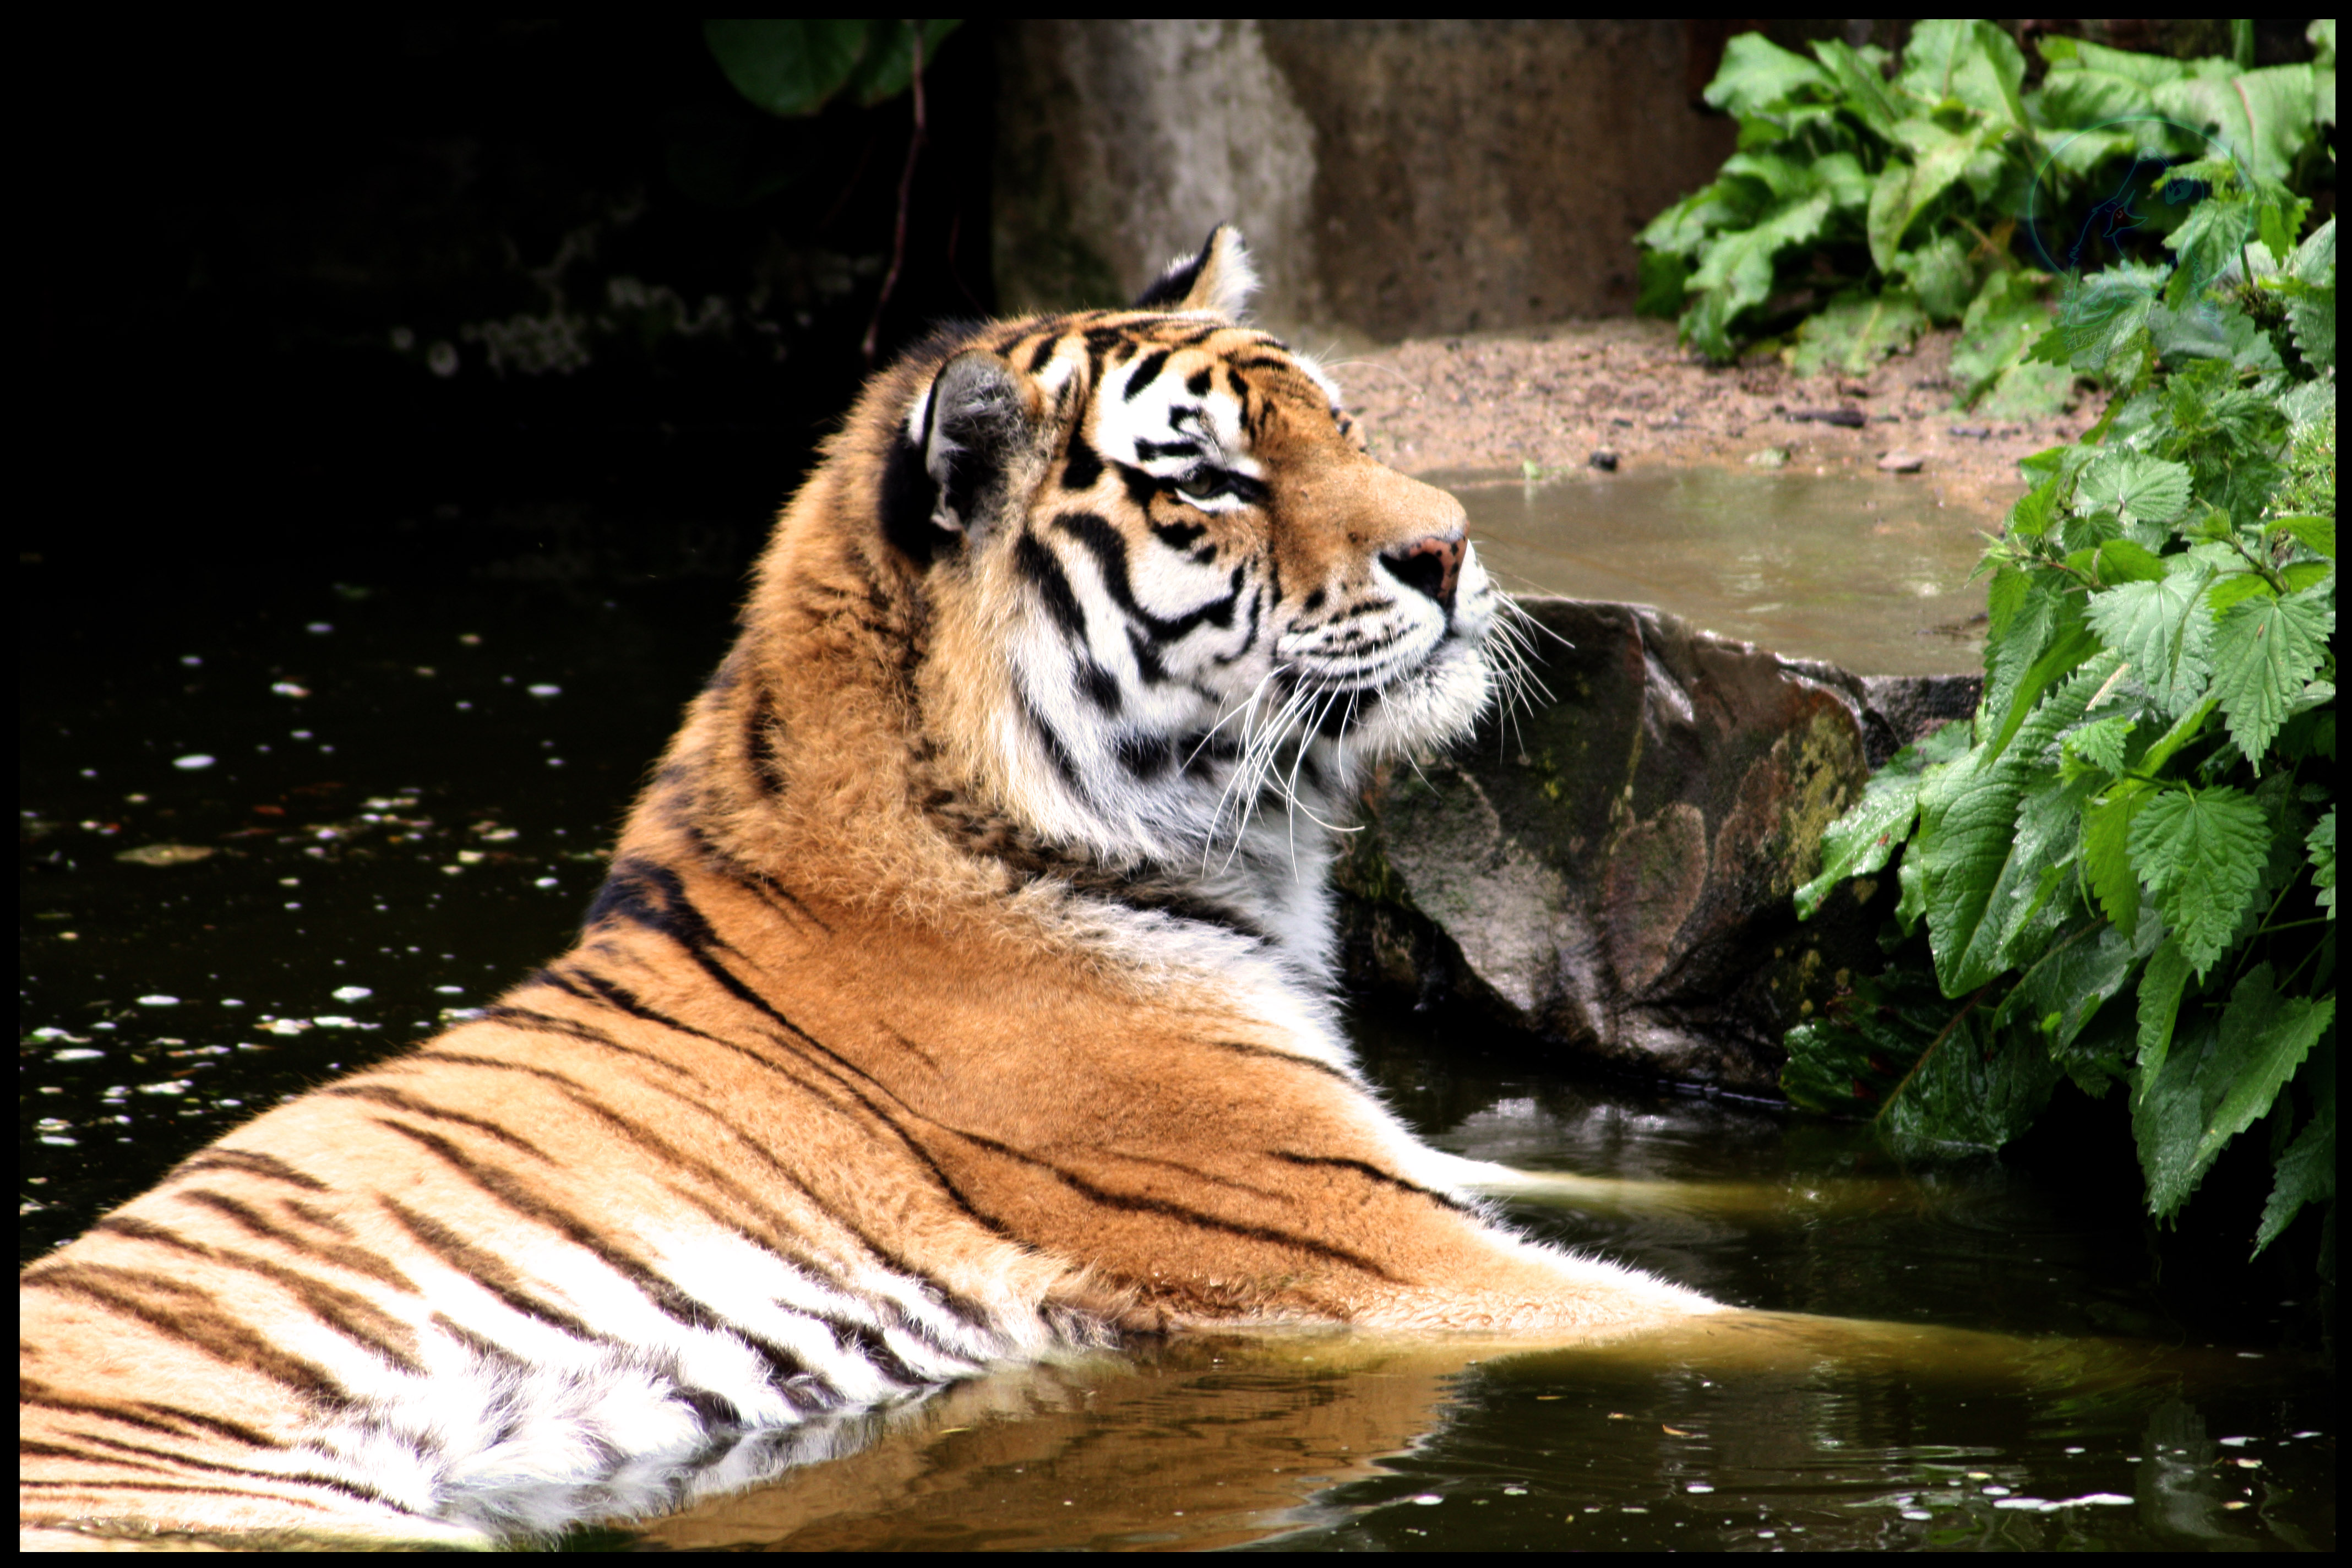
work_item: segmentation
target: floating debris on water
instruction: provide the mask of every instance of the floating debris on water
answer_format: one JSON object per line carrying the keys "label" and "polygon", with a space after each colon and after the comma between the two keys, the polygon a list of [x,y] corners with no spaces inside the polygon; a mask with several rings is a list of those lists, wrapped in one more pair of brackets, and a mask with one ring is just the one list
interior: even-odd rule
{"label": "floating debris on water", "polygon": [[209,768],[215,764],[216,759],[209,754],[193,753],[175,758],[173,762],[172,766],[185,771],[195,771]]}

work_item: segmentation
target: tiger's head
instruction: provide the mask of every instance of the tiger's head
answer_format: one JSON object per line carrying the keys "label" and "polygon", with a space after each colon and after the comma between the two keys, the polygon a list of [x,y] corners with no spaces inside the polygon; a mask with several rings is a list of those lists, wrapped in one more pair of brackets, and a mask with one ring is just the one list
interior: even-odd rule
{"label": "tiger's head", "polygon": [[1510,671],[1510,647],[1492,635],[1504,603],[1468,542],[1458,501],[1371,458],[1333,383],[1315,363],[1239,320],[1255,280],[1239,236],[1223,226],[1146,290],[1134,310],[1053,316],[946,333],[874,386],[834,449],[828,471],[854,454],[872,496],[872,559],[920,605],[921,649],[911,673],[923,742],[937,749],[935,775],[1008,820],[1021,836],[1125,876],[1176,879],[1262,930],[1319,946],[1330,841],[1368,763],[1453,741],[1468,732]]}

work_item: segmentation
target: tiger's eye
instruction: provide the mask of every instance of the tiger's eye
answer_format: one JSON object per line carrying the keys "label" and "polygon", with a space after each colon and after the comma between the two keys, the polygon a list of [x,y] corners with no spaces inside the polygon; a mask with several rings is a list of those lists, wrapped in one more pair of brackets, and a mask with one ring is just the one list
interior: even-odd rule
{"label": "tiger's eye", "polygon": [[1230,488],[1227,477],[1218,471],[1205,470],[1192,474],[1177,481],[1175,487],[1179,493],[1190,500],[1204,500],[1224,495]]}

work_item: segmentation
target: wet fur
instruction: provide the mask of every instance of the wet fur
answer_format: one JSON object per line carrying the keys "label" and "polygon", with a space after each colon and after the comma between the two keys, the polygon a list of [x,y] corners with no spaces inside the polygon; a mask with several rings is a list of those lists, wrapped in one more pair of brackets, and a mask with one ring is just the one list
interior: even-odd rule
{"label": "wet fur", "polygon": [[867,1424],[990,1365],[1195,1327],[1309,1321],[1597,1341],[1717,1310],[1691,1291],[1516,1237],[1467,1194],[1497,1173],[1423,1147],[1367,1089],[1331,1019],[1327,868],[1360,767],[1465,734],[1508,674],[1502,602],[1464,546],[1454,500],[1370,460],[1321,373],[1234,318],[1247,291],[1247,258],[1226,230],[1145,295],[1144,309],[991,326],[939,339],[874,381],[778,525],[726,663],[695,702],[632,816],[578,946],[470,1023],[243,1125],[23,1278],[23,1506],[44,1544],[158,1530],[267,1538],[471,1541],[646,1511],[854,1446]]}

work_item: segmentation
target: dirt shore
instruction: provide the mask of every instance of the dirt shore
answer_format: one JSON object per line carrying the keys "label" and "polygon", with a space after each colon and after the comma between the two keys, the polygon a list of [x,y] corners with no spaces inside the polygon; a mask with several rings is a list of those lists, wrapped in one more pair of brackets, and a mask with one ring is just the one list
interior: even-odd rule
{"label": "dirt shore", "polygon": [[1409,341],[1330,363],[1379,458],[1410,473],[1452,470],[1553,471],[1613,464],[1620,469],[1709,465],[1776,466],[1794,474],[1871,468],[1890,454],[1919,460],[1910,477],[1966,516],[2000,518],[2021,489],[2018,459],[2080,435],[2101,411],[2095,394],[2053,419],[1991,423],[1956,410],[1948,367],[1956,331],[1932,332],[1864,377],[1795,378],[1773,357],[1717,368],[1676,345],[1671,324],[1649,321],[1571,321],[1545,329]]}

